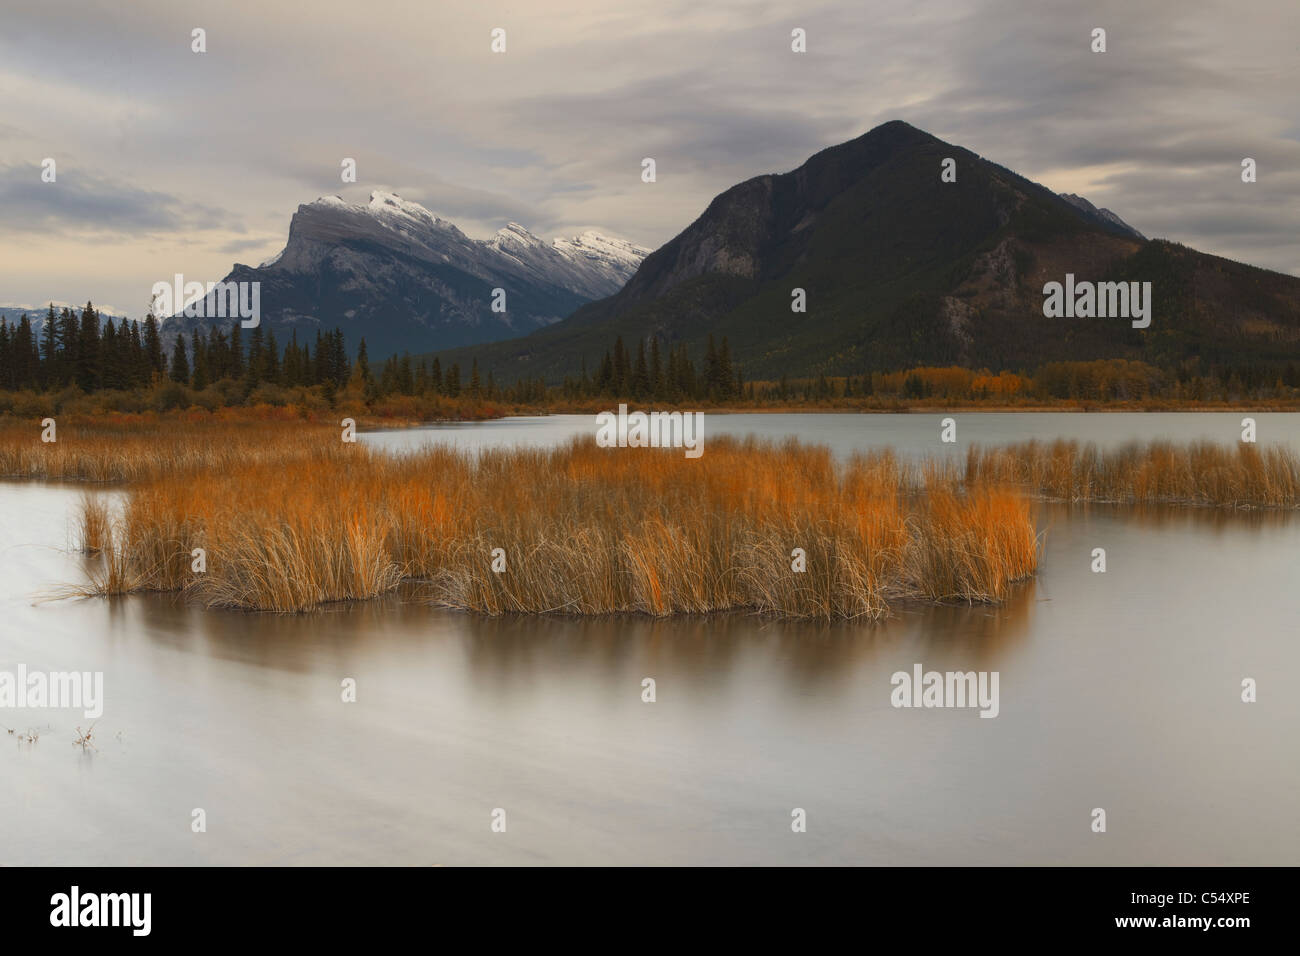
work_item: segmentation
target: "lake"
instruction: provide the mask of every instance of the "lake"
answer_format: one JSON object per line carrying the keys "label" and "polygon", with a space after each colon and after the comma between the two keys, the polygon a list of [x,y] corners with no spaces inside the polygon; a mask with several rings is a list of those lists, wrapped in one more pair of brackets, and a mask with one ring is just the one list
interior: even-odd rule
{"label": "lake", "polygon": [[[683,619],[482,618],[392,598],[296,616],[200,610],[158,594],[108,600],[38,600],[86,577],[86,558],[69,551],[78,485],[4,482],[0,487],[0,671],[103,671],[106,702],[89,751],[73,744],[80,711],[0,709],[0,725],[41,735],[33,744],[0,730],[0,864],[1099,864],[1299,864],[1300,699],[1290,682],[1300,670],[1300,519],[1295,514],[1036,504],[1045,552],[1040,574],[1003,607],[910,607],[882,624],[804,624],[736,615]],[[1067,437],[1111,446],[1148,438],[1237,442],[1243,416],[1257,419],[1260,441],[1300,445],[1300,414],[990,414],[957,412],[958,443],[939,443],[939,415],[706,415],[705,437],[753,434],[825,443],[839,455],[889,445],[908,455],[963,453],[966,445]],[[556,416],[363,434],[393,450],[438,440],[473,448],[518,442],[543,446],[595,430],[591,416]],[[999,672],[1000,704],[994,720],[968,708],[893,708],[891,674],[924,670]],[[1258,703],[1241,702],[1242,679],[1258,681]],[[1107,549],[1107,573],[1090,571],[1095,547]],[[1093,808],[1106,810],[1107,832],[1091,832]],[[356,681],[356,703],[340,701],[341,681]],[[791,832],[793,809],[806,811],[807,832]],[[506,810],[506,832],[492,832],[493,809]],[[194,809],[205,811],[207,832],[191,832]],[[655,680],[656,702],[642,702],[643,679]]]}

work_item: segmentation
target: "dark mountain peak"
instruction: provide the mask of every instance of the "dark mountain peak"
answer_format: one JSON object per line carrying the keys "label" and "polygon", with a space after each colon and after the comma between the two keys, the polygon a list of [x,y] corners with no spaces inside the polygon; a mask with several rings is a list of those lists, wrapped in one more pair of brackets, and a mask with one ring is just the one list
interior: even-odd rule
{"label": "dark mountain peak", "polygon": [[[896,119],[815,154],[790,172],[757,175],[717,195],[695,221],[645,260],[618,294],[583,307],[561,323],[520,339],[452,356],[467,362],[471,354],[505,382],[525,373],[557,381],[586,363],[592,368],[617,337],[630,341],[654,336],[667,346],[683,344],[699,355],[709,336],[729,338],[733,358],[753,377],[892,370],[927,364],[1016,369],[1051,361],[1129,357],[1168,367],[1203,356],[1276,357],[1275,342],[1300,343],[1300,279],[1267,273],[1145,239],[1117,216],[1073,195],[1064,197],[998,164]],[[1042,286],[1068,274],[1082,281],[1152,281],[1157,292],[1150,331],[1097,321],[1066,324],[1044,320]],[[956,181],[941,179],[942,160],[956,159]],[[806,311],[791,310],[795,289],[805,290]]]}
{"label": "dark mountain peak", "polygon": [[[1078,220],[1051,192],[897,119],[876,127],[849,142],[823,149],[788,173],[758,175],[717,195],[697,221],[646,259],[624,288],[610,302],[615,310],[660,296],[676,286],[708,274],[760,281],[782,275],[806,256],[818,224],[834,204],[855,205],[861,213],[874,213],[878,224],[886,217],[907,216],[906,208],[959,211],[962,216],[976,215],[994,228],[1005,224],[1032,191],[1068,219]],[[977,193],[981,207],[944,205],[939,178],[940,160],[957,157],[966,194]],[[837,229],[851,225],[832,215]],[[874,224],[863,221],[857,225],[870,230]]]}

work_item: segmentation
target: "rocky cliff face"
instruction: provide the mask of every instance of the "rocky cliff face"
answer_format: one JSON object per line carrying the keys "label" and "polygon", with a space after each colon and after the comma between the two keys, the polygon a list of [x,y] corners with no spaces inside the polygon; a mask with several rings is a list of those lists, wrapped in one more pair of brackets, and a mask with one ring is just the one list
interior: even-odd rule
{"label": "rocky cliff face", "polygon": [[[386,192],[374,192],[368,204],[351,204],[331,195],[299,207],[291,222],[287,244],[279,255],[257,267],[236,265],[223,282],[261,282],[262,323],[283,343],[296,330],[300,341],[314,338],[317,329],[343,328],[350,350],[364,337],[372,358],[402,351],[420,352],[501,339],[524,334],[558,321],[586,302],[616,293],[648,251],[631,243],[594,232],[548,243],[512,222],[488,240],[476,240],[422,206]],[[177,334],[225,320],[180,316],[163,323],[168,345]],[[493,289],[505,290],[505,312],[493,311]]]}

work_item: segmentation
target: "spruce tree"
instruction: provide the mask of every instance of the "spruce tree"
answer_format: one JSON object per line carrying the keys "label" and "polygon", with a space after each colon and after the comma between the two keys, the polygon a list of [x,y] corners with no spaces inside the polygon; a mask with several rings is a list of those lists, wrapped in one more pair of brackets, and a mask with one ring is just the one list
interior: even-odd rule
{"label": "spruce tree", "polygon": [[99,317],[89,300],[81,314],[79,329],[76,380],[77,384],[85,391],[94,391],[100,384],[100,328]]}
{"label": "spruce tree", "polygon": [[649,377],[650,375],[650,389],[652,396],[656,399],[662,399],[664,395],[664,389],[662,360],[657,336],[652,336],[651,341]]}
{"label": "spruce tree", "polygon": [[198,330],[194,329],[191,334],[192,374],[192,385],[195,390],[202,390],[210,384],[210,372],[205,345]]}
{"label": "spruce tree", "polygon": [[151,310],[145,318],[144,345],[150,374],[155,373],[161,376],[165,371],[164,357],[160,334],[159,323]]}
{"label": "spruce tree", "polygon": [[178,333],[173,352],[170,371],[170,377],[172,381],[183,384],[188,383],[190,375],[189,364],[187,359],[185,341],[183,333]]}
{"label": "spruce tree", "polygon": [[59,366],[60,362],[58,328],[58,321],[52,302],[49,306],[41,336],[42,342],[41,346],[43,362],[41,384],[43,388],[52,389],[59,383],[60,371]]}
{"label": "spruce tree", "polygon": [[644,339],[638,342],[638,353],[634,369],[632,374],[631,391],[634,396],[639,399],[645,398],[650,391],[650,377],[647,360]]}

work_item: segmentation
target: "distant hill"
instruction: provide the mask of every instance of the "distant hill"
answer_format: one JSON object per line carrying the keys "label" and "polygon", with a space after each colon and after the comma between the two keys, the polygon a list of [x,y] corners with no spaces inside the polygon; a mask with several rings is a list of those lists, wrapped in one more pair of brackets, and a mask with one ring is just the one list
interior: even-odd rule
{"label": "distant hill", "polygon": [[[1029,369],[1047,361],[1129,357],[1172,368],[1188,361],[1270,363],[1300,359],[1300,279],[1193,251],[1174,243],[1148,240],[1113,213],[1075,196],[1063,197],[971,152],[896,120],[813,156],[793,172],[754,177],[718,195],[696,221],[645,260],[618,293],[580,308],[562,322],[505,342],[441,353],[442,363],[478,361],[482,375],[492,372],[498,382],[541,377],[551,382],[596,364],[618,335],[634,350],[636,341],[652,336],[702,355],[708,335],[728,338],[733,358],[749,377],[854,373],[930,364]],[[1042,314],[1044,283],[1063,280],[1067,271],[1080,280],[1152,281],[1154,306],[1151,328],[1138,330],[1122,319],[1048,319]],[[941,182],[941,161],[956,159],[957,182]],[[806,290],[807,312],[790,310],[794,288]]]}
{"label": "distant hill", "polygon": [[[29,307],[9,306],[0,306],[0,317],[7,321],[12,325],[16,325],[26,313],[35,331],[43,329],[48,310],[49,303],[42,305]],[[102,322],[112,318],[115,322],[121,320],[122,316],[96,308],[96,312],[100,315]],[[55,306],[56,314],[61,314],[63,306]],[[78,306],[75,310],[80,316],[82,306]]]}
{"label": "distant hill", "polygon": [[[317,330],[342,329],[350,352],[364,336],[372,359],[407,350],[441,349],[517,336],[554,323],[587,302],[616,292],[637,268],[648,249],[594,232],[548,243],[512,222],[488,240],[476,240],[420,205],[386,192],[373,192],[368,204],[350,204],[333,195],[300,206],[292,219],[285,250],[261,266],[236,265],[223,282],[260,282],[262,324],[283,344],[295,330],[302,342],[313,340]],[[231,320],[173,316],[163,323],[163,338],[169,350],[177,332],[208,328],[215,321],[228,326]],[[493,289],[506,290],[506,312],[492,312]]]}

